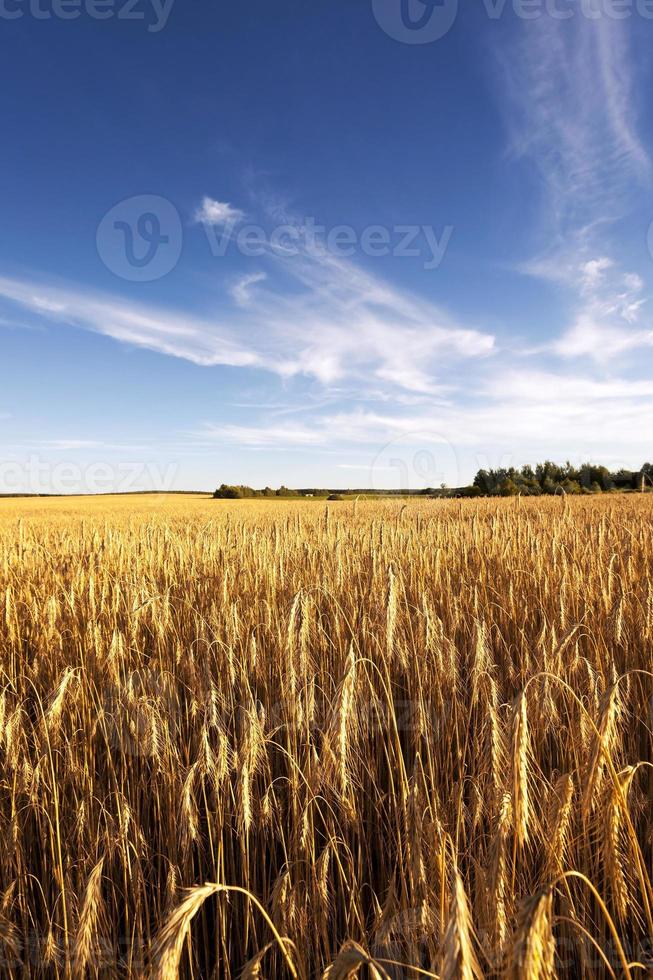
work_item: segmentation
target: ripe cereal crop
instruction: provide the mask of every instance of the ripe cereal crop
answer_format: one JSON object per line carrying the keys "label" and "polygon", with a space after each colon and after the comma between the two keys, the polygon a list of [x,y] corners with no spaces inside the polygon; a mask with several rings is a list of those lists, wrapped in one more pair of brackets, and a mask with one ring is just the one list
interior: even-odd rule
{"label": "ripe cereal crop", "polygon": [[177,496],[0,501],[0,973],[3,977],[300,978],[455,978],[646,977],[652,968],[653,499],[635,494],[572,499],[308,501],[224,501]]}

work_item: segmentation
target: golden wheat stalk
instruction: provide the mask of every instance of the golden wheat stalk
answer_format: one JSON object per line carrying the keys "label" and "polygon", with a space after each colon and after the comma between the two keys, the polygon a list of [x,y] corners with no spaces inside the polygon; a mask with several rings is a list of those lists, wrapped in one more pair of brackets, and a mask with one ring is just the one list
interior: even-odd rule
{"label": "golden wheat stalk", "polygon": [[[93,953],[97,951],[98,940],[102,933],[102,926],[105,914],[102,892],[102,877],[104,862],[104,856],[97,863],[92,870],[88,880],[74,940],[72,953],[73,961],[73,974],[75,978],[83,978],[91,961]],[[99,970],[102,964],[95,964],[95,969]]]}
{"label": "golden wheat stalk", "polygon": [[529,790],[529,736],[526,693],[522,692],[518,698],[513,712],[512,733],[513,810],[516,842],[522,847],[527,843],[529,835],[530,801]]}
{"label": "golden wheat stalk", "polygon": [[474,950],[472,938],[473,930],[468,901],[462,879],[457,869],[454,873],[454,882],[451,899],[448,923],[444,938],[441,968],[441,980],[475,980],[483,975]]}
{"label": "golden wheat stalk", "polygon": [[512,977],[516,980],[552,980],[556,977],[555,962],[555,944],[552,932],[552,891],[548,889],[524,901],[513,946],[512,969]]}

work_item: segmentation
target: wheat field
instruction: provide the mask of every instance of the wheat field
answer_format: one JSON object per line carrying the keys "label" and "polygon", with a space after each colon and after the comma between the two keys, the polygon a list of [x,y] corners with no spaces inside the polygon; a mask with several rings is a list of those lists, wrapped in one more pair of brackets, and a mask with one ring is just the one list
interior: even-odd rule
{"label": "wheat field", "polygon": [[199,496],[0,501],[0,973],[1,977],[318,978],[629,977],[650,977],[652,954],[653,497],[636,495],[598,498],[488,501],[213,501]]}

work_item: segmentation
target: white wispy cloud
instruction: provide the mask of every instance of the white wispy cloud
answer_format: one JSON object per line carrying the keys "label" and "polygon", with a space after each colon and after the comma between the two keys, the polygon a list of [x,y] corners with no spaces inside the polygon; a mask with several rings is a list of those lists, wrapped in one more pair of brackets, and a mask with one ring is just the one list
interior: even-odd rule
{"label": "white wispy cloud", "polygon": [[581,274],[581,287],[584,291],[589,292],[593,291],[600,285],[604,278],[606,271],[610,269],[614,266],[613,260],[606,256],[603,256],[598,258],[589,260],[582,265],[580,270]]}
{"label": "white wispy cloud", "polygon": [[60,439],[44,440],[41,445],[48,448],[66,450],[79,450],[103,448],[106,444],[97,440],[93,440],[73,438],[62,438]]}
{"label": "white wispy cloud", "polygon": [[121,342],[186,359],[203,366],[226,365],[243,367],[260,365],[259,356],[210,320],[203,320],[188,314],[147,306],[99,293],[84,291],[77,287],[60,287],[33,281],[0,277],[0,297],[53,322],[61,322],[103,334]]}
{"label": "white wispy cloud", "polygon": [[565,287],[569,297],[569,318],[560,335],[552,339],[548,349],[565,358],[588,357],[599,363],[651,344],[651,330],[640,322],[648,300],[642,293],[644,284],[637,274],[624,270],[616,260],[610,236],[611,225],[629,211],[643,187],[650,187],[652,172],[650,157],[638,132],[638,86],[631,40],[632,25],[603,15],[593,19],[580,15],[565,21],[547,17],[520,25],[518,39],[505,62],[505,103],[513,153],[539,172],[543,191],[541,236],[547,241],[540,254],[521,265],[522,271]]}
{"label": "white wispy cloud", "polygon": [[222,226],[235,224],[245,218],[245,213],[239,209],[226,202],[220,202],[205,195],[200,205],[196,210],[194,216],[195,222],[210,226]]}
{"label": "white wispy cloud", "polygon": [[25,324],[21,322],[18,318],[14,319],[7,317],[0,316],[0,327],[10,329],[25,329]]}
{"label": "white wispy cloud", "polygon": [[91,292],[6,277],[0,278],[0,296],[46,319],[73,324],[122,341],[207,366],[220,364],[269,370],[286,379],[303,374],[328,387],[350,380],[369,387],[383,383],[394,389],[433,394],[441,390],[443,371],[456,362],[481,359],[492,353],[496,345],[492,334],[462,325],[434,304],[414,297],[320,247],[302,241],[292,255],[270,252],[268,268],[275,278],[258,268],[244,274],[226,296],[213,317],[190,315],[175,310],[154,308]]}
{"label": "white wispy cloud", "polygon": [[147,450],[147,442],[135,443],[117,443],[94,439],[70,437],[62,437],[64,438],[49,439],[34,441],[34,445],[45,450],[75,451],[98,450],[116,452],[143,452]]}
{"label": "white wispy cloud", "polygon": [[266,419],[258,425],[206,424],[191,434],[200,444],[231,445],[252,448],[292,448],[318,446],[325,449],[357,447],[361,469],[385,447],[398,443],[438,452],[455,446],[480,458],[497,447],[518,446],[530,454],[568,455],[578,458],[588,451],[605,452],[606,446],[625,446],[634,457],[647,440],[653,424],[653,389],[648,380],[631,380],[621,377],[602,380],[587,375],[561,374],[551,371],[506,369],[485,380],[474,399],[410,413],[392,409],[377,413],[366,408],[335,412],[316,412],[294,425],[279,424],[278,420]]}
{"label": "white wispy cloud", "polygon": [[588,357],[599,363],[608,363],[613,357],[623,355],[634,350],[653,346],[653,330],[645,324],[640,323],[647,306],[647,297],[642,295],[644,284],[638,275],[621,271],[613,260],[602,257],[582,263],[579,269],[578,296],[571,324],[551,345],[551,351],[563,357]]}
{"label": "white wispy cloud", "polygon": [[290,257],[275,255],[272,261],[294,279],[300,288],[281,293],[268,288],[257,290],[250,305],[250,315],[268,323],[274,333],[287,339],[287,374],[304,373],[330,385],[350,377],[358,377],[368,384],[375,379],[406,390],[435,393],[442,384],[441,374],[445,365],[453,361],[482,358],[493,352],[496,339],[489,333],[462,325],[435,304],[417,298],[366,272],[352,262],[329,253],[325,248],[304,244]]}
{"label": "white wispy cloud", "polygon": [[588,356],[599,362],[608,362],[614,357],[642,347],[653,347],[653,330],[628,330],[596,320],[589,313],[582,313],[571,328],[552,345],[555,352],[566,358]]}
{"label": "white wispy cloud", "polygon": [[277,423],[263,426],[251,426],[235,424],[227,424],[221,425],[207,424],[192,435],[201,442],[211,442],[254,447],[271,447],[280,446],[286,448],[320,445],[324,447],[324,433],[321,427],[313,427],[305,425],[281,425]]}
{"label": "white wispy cloud", "polygon": [[265,281],[267,274],[262,271],[258,271],[241,276],[231,287],[231,294],[237,305],[244,307],[250,304],[252,293],[252,288],[258,283]]}
{"label": "white wispy cloud", "polygon": [[520,24],[520,34],[502,54],[507,87],[505,91],[512,151],[538,169],[547,190],[547,204],[551,210],[551,229],[578,234],[590,233],[595,222],[608,220],[621,210],[636,181],[649,178],[651,169],[649,156],[638,133],[635,64],[630,41],[631,25],[603,16],[594,20],[580,15],[564,21],[547,16]]}

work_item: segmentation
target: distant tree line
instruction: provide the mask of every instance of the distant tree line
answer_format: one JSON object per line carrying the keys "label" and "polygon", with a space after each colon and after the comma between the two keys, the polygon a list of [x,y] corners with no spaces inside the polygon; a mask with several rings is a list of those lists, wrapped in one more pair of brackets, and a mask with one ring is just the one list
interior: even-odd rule
{"label": "distant tree line", "polygon": [[526,465],[519,469],[514,468],[482,469],[477,472],[472,485],[457,492],[467,496],[515,496],[520,494],[527,496],[552,495],[563,492],[571,495],[620,491],[632,491],[641,489],[643,476],[647,484],[653,481],[653,464],[647,463],[637,471],[622,469],[612,472],[605,466],[586,463],[577,468],[568,462],[562,465],[546,461],[535,466]]}
{"label": "distant tree line", "polygon": [[259,498],[290,497],[299,496],[298,492],[282,486],[276,490],[269,487],[259,490],[254,489],[248,486],[240,485],[227,485],[223,483],[213,494],[214,499],[236,499]]}
{"label": "distant tree line", "polygon": [[605,466],[587,463],[577,467],[568,462],[562,465],[546,461],[535,466],[528,465],[518,468],[479,469],[470,486],[455,488],[443,486],[439,489],[429,488],[414,491],[365,489],[350,490],[317,488],[292,489],[282,486],[275,490],[269,487],[254,489],[248,486],[222,484],[212,496],[219,499],[318,497],[341,499],[345,496],[429,496],[433,497],[527,496],[553,495],[563,493],[571,495],[641,490],[643,478],[645,483],[653,488],[653,464],[647,462],[637,471],[622,469],[612,472]]}
{"label": "distant tree line", "polygon": [[243,485],[232,485],[222,484],[213,494],[214,499],[283,498],[310,497],[333,499],[341,499],[347,496],[403,496],[407,495],[405,491],[399,490],[353,489],[313,488],[290,489],[282,486],[275,490],[269,487],[258,489]]}

